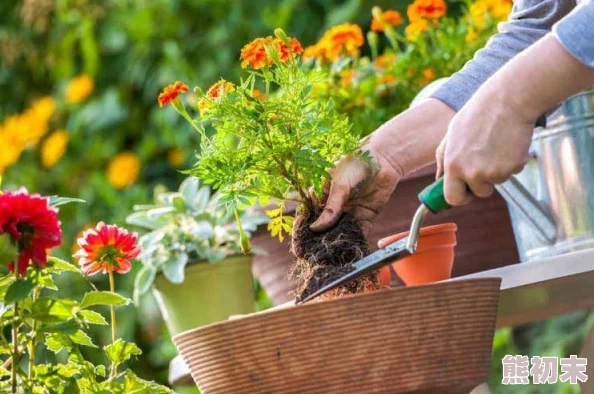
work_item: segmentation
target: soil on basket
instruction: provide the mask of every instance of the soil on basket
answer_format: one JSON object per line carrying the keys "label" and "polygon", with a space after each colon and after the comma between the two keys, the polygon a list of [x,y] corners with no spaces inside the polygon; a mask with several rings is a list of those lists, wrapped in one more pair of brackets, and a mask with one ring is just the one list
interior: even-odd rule
{"label": "soil on basket", "polygon": [[[318,216],[318,210],[312,209],[305,209],[298,214],[292,240],[292,251],[297,260],[292,272],[292,277],[297,281],[296,296],[297,303],[325,285],[351,271],[352,264],[370,253],[366,240],[359,225],[350,214],[344,213],[334,227],[326,231],[320,232],[311,231],[310,226]],[[376,290],[380,288],[377,272],[349,282],[346,286],[338,288],[323,295],[324,298],[335,298],[343,295]]]}

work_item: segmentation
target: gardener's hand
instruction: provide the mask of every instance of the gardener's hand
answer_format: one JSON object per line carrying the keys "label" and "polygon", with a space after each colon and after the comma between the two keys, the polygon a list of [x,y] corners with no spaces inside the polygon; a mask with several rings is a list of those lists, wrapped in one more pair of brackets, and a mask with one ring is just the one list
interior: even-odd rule
{"label": "gardener's hand", "polygon": [[[512,174],[521,170],[526,161],[534,124],[539,116],[571,95],[588,88],[594,83],[594,67],[589,67],[571,55],[553,36],[549,34],[514,58],[487,80],[451,122],[446,138],[437,153],[438,166],[445,172],[445,198],[452,205],[462,205],[472,200],[472,194],[481,197],[489,196],[493,191],[493,185],[503,182]],[[467,185],[473,193],[468,192]]]}
{"label": "gardener's hand", "polygon": [[534,121],[525,117],[513,107],[506,103],[498,101],[493,97],[486,102],[475,95],[451,121],[446,136],[435,153],[438,166],[438,177],[445,171],[444,188],[445,198],[451,206],[465,205],[475,197],[488,197],[494,192],[494,185],[504,182],[511,174],[521,171],[526,163],[534,125]]}
{"label": "gardener's hand", "polygon": [[415,170],[429,164],[433,161],[435,149],[445,134],[449,123],[455,112],[437,99],[428,99],[417,106],[406,111],[384,124],[365,141],[362,150],[369,151],[378,168],[374,170],[365,163],[353,157],[343,158],[332,171],[332,180],[328,183],[325,193],[326,202],[322,214],[310,227],[315,231],[322,231],[331,227],[337,222],[343,212],[351,213],[359,223],[365,235],[371,230],[373,222],[392,193],[400,179]]}

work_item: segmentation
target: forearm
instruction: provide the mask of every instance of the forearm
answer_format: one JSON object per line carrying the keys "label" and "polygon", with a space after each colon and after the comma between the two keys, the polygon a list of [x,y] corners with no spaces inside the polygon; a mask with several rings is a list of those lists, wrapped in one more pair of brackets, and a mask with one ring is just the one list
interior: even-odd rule
{"label": "forearm", "polygon": [[374,132],[366,145],[373,154],[378,154],[403,176],[435,161],[435,150],[445,135],[450,121],[456,113],[449,106],[434,98],[430,98],[391,119]]}
{"label": "forearm", "polygon": [[549,35],[538,42],[512,60],[490,79],[485,84],[477,93],[477,100],[481,100],[487,105],[495,100],[521,114],[521,118],[531,122],[536,120],[540,115],[558,104],[568,97],[590,87],[594,84],[594,68],[588,67],[573,56],[563,47],[555,37]]}
{"label": "forearm", "polygon": [[512,58],[550,32],[555,23],[569,13],[575,4],[573,0],[515,0],[513,11],[508,22],[500,24],[498,34],[491,38],[485,47],[477,52],[472,60],[467,63],[460,71],[456,73],[440,88],[432,96],[444,102],[458,112],[485,81]]}

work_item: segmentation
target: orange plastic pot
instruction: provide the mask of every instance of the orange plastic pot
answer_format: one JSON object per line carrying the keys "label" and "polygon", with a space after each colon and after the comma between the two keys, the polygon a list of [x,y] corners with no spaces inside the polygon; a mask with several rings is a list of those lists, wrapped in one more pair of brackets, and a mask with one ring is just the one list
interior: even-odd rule
{"label": "orange plastic pot", "polygon": [[[445,223],[437,225],[424,227],[420,230],[417,251],[415,254],[402,258],[387,266],[381,269],[379,274],[381,283],[385,285],[390,282],[391,274],[390,269],[392,268],[403,282],[408,286],[426,284],[443,280],[449,279],[451,275],[454,258],[454,248],[457,243],[456,235],[457,227],[456,223]],[[409,232],[404,232],[383,239],[378,242],[378,246],[382,248],[390,244],[398,241],[408,236]]]}

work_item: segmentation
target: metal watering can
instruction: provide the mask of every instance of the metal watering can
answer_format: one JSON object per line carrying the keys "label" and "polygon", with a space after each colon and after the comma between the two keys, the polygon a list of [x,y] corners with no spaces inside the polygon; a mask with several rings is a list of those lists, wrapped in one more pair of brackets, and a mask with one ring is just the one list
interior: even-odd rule
{"label": "metal watering can", "polygon": [[[522,172],[495,187],[507,203],[521,261],[528,261],[594,247],[594,89],[569,98],[547,117],[546,126],[536,127],[534,133],[530,151],[530,159]],[[412,104],[413,105],[432,94],[446,79],[442,79],[434,82],[421,91]]]}

